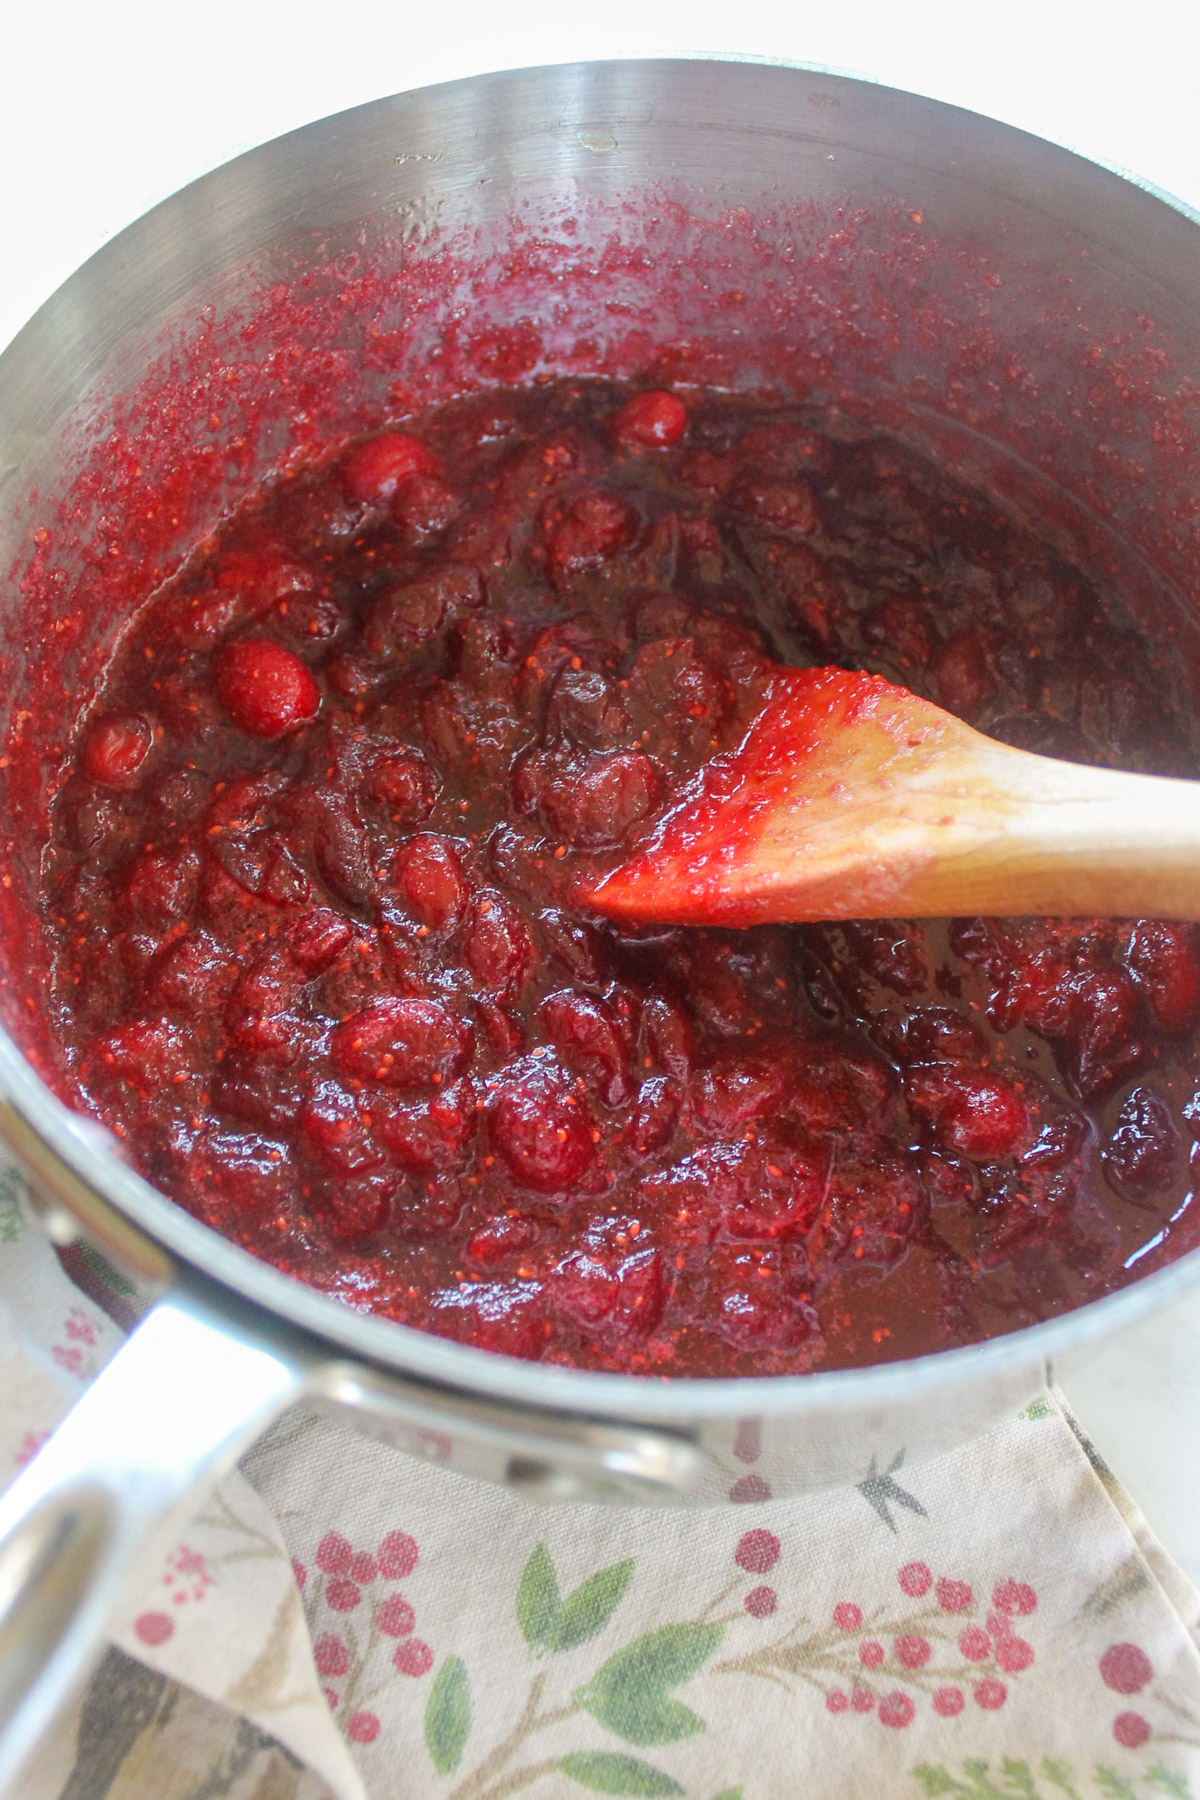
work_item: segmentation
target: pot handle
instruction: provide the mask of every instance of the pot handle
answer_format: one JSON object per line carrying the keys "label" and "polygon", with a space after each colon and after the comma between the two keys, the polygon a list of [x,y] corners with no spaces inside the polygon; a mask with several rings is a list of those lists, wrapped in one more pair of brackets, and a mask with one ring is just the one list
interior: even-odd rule
{"label": "pot handle", "polygon": [[157,1304],[0,1501],[0,1793],[9,1794],[34,1746],[99,1654],[113,1616],[139,1576],[148,1573],[195,1508],[197,1496],[223,1475],[267,1424],[303,1391],[304,1373],[299,1361],[241,1335],[184,1294],[172,1293]]}

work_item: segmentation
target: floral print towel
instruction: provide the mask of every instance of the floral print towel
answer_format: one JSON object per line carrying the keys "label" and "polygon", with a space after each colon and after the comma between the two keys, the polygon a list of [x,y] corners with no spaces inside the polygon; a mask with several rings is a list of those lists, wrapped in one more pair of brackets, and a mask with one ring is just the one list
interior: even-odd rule
{"label": "floral print towel", "polygon": [[[590,1794],[720,1800],[1159,1800],[1200,1800],[1200,1599],[1155,1543],[1135,1508],[1050,1394],[966,1448],[923,1466],[868,1467],[852,1489],[781,1502],[747,1479],[743,1504],[696,1512],[538,1506],[409,1459],[305,1408],[289,1413],[203,1505],[146,1592],[131,1596],[111,1647],[63,1728],[44,1746],[20,1800],[509,1800],[586,1800]],[[118,1327],[67,1276],[29,1218],[16,1176],[0,1171],[0,1464],[15,1472],[121,1341]]]}

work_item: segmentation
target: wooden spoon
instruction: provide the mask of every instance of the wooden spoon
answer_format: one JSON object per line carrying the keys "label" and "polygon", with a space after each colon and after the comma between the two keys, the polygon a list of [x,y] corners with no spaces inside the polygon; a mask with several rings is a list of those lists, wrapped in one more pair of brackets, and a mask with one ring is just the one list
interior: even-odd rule
{"label": "wooden spoon", "polygon": [[740,749],[714,758],[631,857],[587,892],[589,904],[619,921],[743,925],[766,921],[953,915],[1100,915],[1200,920],[1200,782],[1127,774],[1042,757],[992,741],[936,706],[876,676],[833,669],[780,669]]}

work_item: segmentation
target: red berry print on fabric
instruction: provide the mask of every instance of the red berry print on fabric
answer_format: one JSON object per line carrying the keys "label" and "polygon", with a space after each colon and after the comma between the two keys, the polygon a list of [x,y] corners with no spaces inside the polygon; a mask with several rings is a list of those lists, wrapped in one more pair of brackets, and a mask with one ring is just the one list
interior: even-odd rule
{"label": "red berry print on fabric", "polygon": [[935,1591],[937,1602],[942,1611],[953,1614],[964,1612],[973,1604],[973,1591],[968,1583],[943,1577],[937,1581]]}
{"label": "red berry print on fabric", "polygon": [[897,1579],[902,1592],[912,1598],[921,1597],[929,1591],[933,1581],[932,1573],[927,1564],[920,1562],[912,1562],[900,1568]]}
{"label": "red berry print on fabric", "polygon": [[1006,1673],[1019,1673],[1032,1665],[1035,1659],[1035,1655],[1032,1645],[1027,1641],[1018,1637],[1006,1637],[996,1643],[995,1659],[1000,1669]]}
{"label": "red berry print on fabric", "polygon": [[893,1652],[898,1662],[907,1669],[921,1669],[929,1660],[931,1653],[931,1647],[928,1639],[916,1634],[905,1634],[894,1639]]}
{"label": "red berry print on fabric", "polygon": [[329,1607],[338,1612],[349,1612],[355,1610],[362,1601],[362,1592],[357,1584],[347,1579],[336,1579],[328,1583],[325,1596]]}
{"label": "red berry print on fabric", "polygon": [[181,1605],[202,1600],[214,1581],[214,1577],[208,1566],[206,1556],[183,1543],[169,1554],[162,1579],[162,1585],[169,1590],[173,1605]]}
{"label": "red berry print on fabric", "polygon": [[416,1678],[427,1674],[433,1663],[433,1652],[428,1644],[419,1639],[411,1638],[397,1646],[392,1659],[394,1667],[400,1674]]}
{"label": "red berry print on fabric", "polygon": [[965,1697],[960,1687],[947,1685],[937,1689],[934,1694],[932,1703],[935,1711],[942,1717],[948,1718],[956,1716],[962,1712],[965,1706]]}
{"label": "red berry print on fabric", "polygon": [[297,1588],[302,1592],[306,1588],[308,1577],[308,1571],[306,1565],[294,1557],[291,1562],[292,1569]]}
{"label": "red berry print on fabric", "polygon": [[375,1557],[368,1552],[357,1552],[352,1556],[348,1571],[350,1578],[361,1585],[368,1585],[374,1582],[379,1572]]}
{"label": "red berry print on fabric", "polygon": [[849,1697],[845,1692],[839,1689],[833,1689],[826,1692],[825,1701],[827,1710],[832,1713],[844,1713],[850,1705]]}
{"label": "red berry print on fabric", "polygon": [[50,1436],[51,1432],[47,1429],[40,1431],[26,1430],[23,1434],[19,1448],[13,1460],[16,1467],[23,1467],[30,1462]]}
{"label": "red berry print on fabric", "polygon": [[1126,1748],[1134,1749],[1143,1746],[1151,1736],[1151,1728],[1149,1722],[1141,1715],[1131,1711],[1126,1711],[1117,1715],[1113,1723],[1113,1736],[1119,1744]]}
{"label": "red berry print on fabric", "polygon": [[762,1585],[753,1589],[746,1595],[743,1603],[746,1611],[754,1618],[765,1618],[773,1614],[777,1610],[778,1598],[776,1591],[769,1586]]}
{"label": "red berry print on fabric", "polygon": [[868,1668],[880,1668],[886,1660],[886,1652],[883,1645],[879,1642],[874,1640],[866,1640],[860,1645],[859,1654],[862,1665]]}
{"label": "red berry print on fabric", "polygon": [[1107,1648],[1100,1659],[1099,1668],[1102,1680],[1112,1691],[1124,1695],[1131,1695],[1140,1691],[1152,1679],[1153,1669],[1148,1656],[1138,1645],[1121,1641]]}
{"label": "red berry print on fabric", "polygon": [[377,1615],[378,1628],[386,1635],[397,1638],[405,1636],[413,1631],[415,1624],[415,1615],[412,1607],[400,1594],[393,1594],[382,1604]]}
{"label": "red berry print on fabric", "polygon": [[977,1626],[967,1626],[960,1635],[958,1642],[961,1653],[968,1661],[979,1662],[986,1660],[991,1655],[991,1641],[987,1633]]}
{"label": "red berry print on fabric", "polygon": [[388,1580],[404,1579],[412,1573],[418,1563],[418,1547],[416,1541],[406,1532],[395,1530],[387,1534],[380,1543],[377,1556],[379,1571]]}
{"label": "red berry print on fabric", "polygon": [[342,1575],[348,1571],[354,1553],[351,1545],[345,1537],[334,1531],[329,1531],[318,1544],[315,1559],[318,1568],[329,1575]]}
{"label": "red berry print on fabric", "polygon": [[381,1675],[422,1679],[434,1667],[434,1652],[428,1643],[414,1635],[417,1618],[413,1602],[392,1584],[412,1576],[420,1561],[417,1541],[404,1530],[389,1530],[375,1547],[355,1545],[342,1533],[332,1528],[322,1536],[313,1555],[314,1573],[302,1560],[293,1563],[313,1644],[314,1662],[329,1704],[349,1742],[358,1745],[373,1744],[383,1731],[379,1714],[362,1704],[379,1692]]}
{"label": "red berry print on fabric", "polygon": [[852,1602],[840,1602],[835,1607],[833,1613],[833,1621],[840,1631],[851,1632],[856,1630],[862,1625],[863,1615],[861,1607]]}
{"label": "red berry print on fabric", "polygon": [[856,1686],[852,1691],[851,1698],[851,1706],[854,1711],[860,1713],[867,1713],[873,1711],[875,1706],[875,1695],[871,1689]]}
{"label": "red berry print on fabric", "polygon": [[734,1553],[734,1559],[741,1568],[752,1574],[764,1574],[773,1569],[779,1559],[781,1548],[779,1539],[772,1533],[764,1529],[753,1529],[742,1535]]}
{"label": "red berry print on fabric", "polygon": [[893,1728],[904,1728],[911,1723],[915,1715],[915,1706],[913,1701],[906,1693],[894,1692],[883,1697],[879,1703],[878,1716],[881,1724]]}
{"label": "red berry print on fabric", "polygon": [[973,1689],[973,1694],[976,1704],[984,1710],[997,1710],[1005,1704],[1007,1697],[1007,1689],[1005,1684],[988,1677],[976,1684]]}
{"label": "red berry print on fabric", "polygon": [[149,1611],[140,1615],[134,1622],[134,1632],[141,1641],[151,1647],[157,1647],[163,1644],[175,1633],[175,1623],[167,1614],[157,1611]]}
{"label": "red berry print on fabric", "polygon": [[1001,1613],[1026,1617],[1035,1611],[1038,1603],[1035,1590],[1027,1583],[1006,1580],[999,1583],[993,1590],[992,1606]]}
{"label": "red berry print on fabric", "polygon": [[756,1473],[741,1477],[731,1486],[729,1496],[731,1501],[738,1504],[754,1504],[769,1501],[772,1497],[772,1491],[768,1482]]}
{"label": "red berry print on fabric", "polygon": [[340,1638],[328,1633],[318,1639],[314,1647],[314,1661],[319,1675],[329,1678],[335,1678],[343,1676],[349,1668],[349,1652],[344,1642]]}

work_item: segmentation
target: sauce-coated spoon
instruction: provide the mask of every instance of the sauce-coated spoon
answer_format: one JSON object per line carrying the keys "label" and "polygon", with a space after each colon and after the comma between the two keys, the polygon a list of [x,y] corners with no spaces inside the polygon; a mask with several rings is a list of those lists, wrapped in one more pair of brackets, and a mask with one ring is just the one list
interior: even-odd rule
{"label": "sauce-coated spoon", "polygon": [[619,921],[743,925],[766,921],[954,915],[1102,915],[1200,920],[1200,782],[1127,774],[1046,758],[995,742],[925,700],[878,677],[834,669],[779,669],[762,709],[739,749],[710,761],[636,853],[590,890],[590,905]]}

